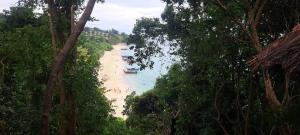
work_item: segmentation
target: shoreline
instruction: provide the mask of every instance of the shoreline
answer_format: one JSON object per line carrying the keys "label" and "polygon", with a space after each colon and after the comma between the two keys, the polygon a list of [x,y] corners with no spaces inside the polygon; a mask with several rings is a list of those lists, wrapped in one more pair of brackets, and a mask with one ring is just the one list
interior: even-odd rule
{"label": "shoreline", "polygon": [[127,117],[122,114],[123,109],[124,111],[125,100],[126,96],[130,94],[132,92],[131,91],[128,85],[125,81],[124,76],[125,78],[125,74],[123,71],[124,68],[126,63],[122,60],[121,55],[121,48],[123,48],[127,46],[123,43],[118,43],[120,44],[113,45],[113,49],[110,51],[105,51],[104,55],[100,58],[100,66],[98,78],[100,80],[103,82],[103,87],[107,89],[109,91],[105,92],[105,96],[111,101],[112,107],[115,111],[112,115],[116,117],[126,118]]}

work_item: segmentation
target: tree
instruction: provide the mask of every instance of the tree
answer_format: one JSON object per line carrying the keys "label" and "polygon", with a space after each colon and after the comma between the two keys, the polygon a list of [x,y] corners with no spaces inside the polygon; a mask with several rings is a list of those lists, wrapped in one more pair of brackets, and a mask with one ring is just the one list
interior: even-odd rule
{"label": "tree", "polygon": [[[184,127],[180,128],[184,133],[199,134],[204,132],[212,132],[208,129],[216,129],[217,126],[220,130],[214,130],[216,134],[254,134],[258,131],[271,132],[275,126],[279,134],[290,134],[295,131],[290,130],[286,114],[289,110],[278,101],[282,99],[283,92],[282,88],[284,76],[277,70],[267,70],[257,73],[249,73],[249,67],[245,61],[258,52],[282,34],[290,30],[293,25],[297,22],[297,13],[300,9],[292,5],[299,4],[295,1],[266,1],[262,0],[252,1],[221,1],[217,0],[213,1],[178,1],[166,0],[167,5],[162,16],[163,23],[155,20],[159,19],[148,19],[143,18],[136,23],[133,33],[128,41],[144,48],[136,50],[137,61],[142,65],[149,66],[151,62],[145,62],[144,60],[160,52],[160,43],[168,44],[178,49],[175,53],[183,58],[182,63],[188,81],[184,82],[185,90],[190,92],[181,92],[182,96],[180,104],[187,104],[196,103],[198,107],[185,107],[180,106],[180,117],[184,117],[184,122],[193,121],[189,124],[180,123]],[[251,127],[250,125],[259,125],[267,119],[261,118],[266,114],[271,115],[269,120],[274,122],[269,125],[257,127]],[[261,80],[263,81],[265,94],[260,93],[261,87]],[[287,9],[282,13],[277,12],[276,8]],[[206,121],[206,125],[201,125],[198,121]],[[265,104],[264,99],[260,96],[263,95],[269,104]],[[216,123],[207,122],[208,118]],[[276,18],[290,18],[283,20],[279,20]],[[204,109],[209,111],[201,111]]]}
{"label": "tree", "polygon": [[[14,7],[0,15],[0,105],[0,134],[37,134],[41,133],[42,117],[38,117],[42,114],[43,89],[45,89],[51,69],[51,65],[53,58],[60,52],[58,52],[63,46],[67,38],[70,34],[70,21],[67,21],[67,8],[69,3],[65,1],[55,1],[57,15],[55,30],[57,34],[56,46],[51,45],[52,40],[49,25],[49,17],[47,13],[34,13],[36,6],[45,3],[33,3],[34,5],[28,6],[27,2],[31,2],[26,0],[20,3],[19,7]],[[115,127],[126,130],[124,122],[115,122],[110,114],[112,110],[110,102],[104,95],[105,90],[102,86],[98,79],[99,58],[107,51],[112,49],[111,44],[103,37],[91,37],[81,34],[71,52],[66,59],[63,69],[59,74],[56,80],[51,99],[51,120],[49,124],[50,128],[50,134],[115,134],[106,130]],[[122,35],[114,35],[117,37]]]}
{"label": "tree", "polygon": [[[79,20],[73,28],[71,28],[71,33],[67,39],[63,47],[57,54],[54,59],[54,61],[52,65],[52,70],[49,76],[47,85],[46,89],[44,93],[43,109],[42,120],[43,121],[42,128],[42,134],[47,135],[49,134],[49,120],[51,107],[52,93],[55,86],[55,83],[59,73],[63,68],[66,61],[67,56],[69,55],[77,40],[80,34],[83,30],[85,25],[88,20],[89,19],[94,7],[96,0],[89,0],[85,9]],[[56,16],[57,12],[54,7],[55,5],[53,0],[48,0],[49,12],[50,17],[52,16]],[[50,20],[51,25],[53,25],[51,28],[52,39],[52,43],[53,45],[58,41],[55,41],[57,36],[58,36],[56,32],[53,24]],[[73,18],[75,17],[70,17]],[[72,22],[74,21],[69,21]]]}
{"label": "tree", "polygon": [[[7,14],[3,15],[4,20],[0,31],[0,56],[1,62],[0,66],[1,72],[0,83],[1,103],[1,129],[0,134],[38,134],[38,129],[41,119],[40,118],[41,110],[40,112],[42,90],[46,81],[46,73],[50,64],[52,53],[50,35],[47,28],[47,23],[45,23],[46,16],[42,15],[38,17],[34,16],[33,10],[22,7],[14,7],[13,10],[7,12]],[[26,20],[28,21],[21,21]]]}

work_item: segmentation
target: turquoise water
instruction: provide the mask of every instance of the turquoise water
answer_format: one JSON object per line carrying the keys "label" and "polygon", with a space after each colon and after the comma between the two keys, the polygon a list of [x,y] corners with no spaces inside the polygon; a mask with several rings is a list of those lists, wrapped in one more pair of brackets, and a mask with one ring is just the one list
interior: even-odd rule
{"label": "turquoise water", "polygon": [[[170,54],[167,53],[168,48],[163,49],[165,50],[164,56],[160,56],[152,57],[152,61],[154,61],[155,62],[152,69],[147,68],[144,70],[140,71],[136,74],[126,74],[124,80],[125,78],[125,81],[129,86],[131,90],[136,91],[136,95],[137,93],[139,95],[146,91],[151,89],[154,88],[155,83],[157,78],[167,73],[169,69],[169,68],[174,62]],[[134,51],[130,50],[122,50],[121,54],[124,55],[132,55]],[[127,67],[129,66],[128,64]]]}

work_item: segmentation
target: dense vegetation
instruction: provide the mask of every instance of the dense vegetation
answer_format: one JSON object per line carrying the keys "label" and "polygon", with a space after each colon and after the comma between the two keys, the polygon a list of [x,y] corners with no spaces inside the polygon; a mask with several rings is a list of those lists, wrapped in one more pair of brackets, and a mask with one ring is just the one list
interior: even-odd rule
{"label": "dense vegetation", "polygon": [[[19,6],[17,7],[11,7],[10,10],[0,15],[1,20],[0,27],[0,58],[1,62],[0,92],[0,134],[40,134],[41,120],[41,109],[43,97],[42,91],[44,91],[54,55],[54,51],[51,44],[51,36],[49,30],[49,25],[47,18],[44,14],[38,16],[33,12],[33,8]],[[64,86],[66,90],[65,97],[62,97],[58,87],[54,92],[53,101],[53,108],[51,111],[51,134],[58,134],[59,130],[63,124],[61,124],[62,115],[67,116],[65,122],[75,120],[77,134],[111,134],[106,130],[112,127],[102,123],[123,123],[119,120],[116,120],[110,115],[111,109],[110,103],[104,95],[104,90],[101,86],[98,80],[97,75],[99,64],[99,59],[104,53],[104,51],[112,49],[112,43],[123,42],[119,34],[113,35],[119,37],[112,40],[99,36],[92,37],[82,34],[73,52],[72,59],[69,59],[65,69],[65,73],[63,77]],[[65,98],[65,102],[68,106],[62,106],[61,98]]]}
{"label": "dense vegetation", "polygon": [[126,98],[127,105],[124,113],[128,115],[126,122],[127,126],[132,129],[138,134],[164,134],[217,135],[221,134],[230,135],[252,134],[256,135],[261,134],[276,135],[300,134],[300,122],[298,116],[300,109],[298,96],[299,92],[299,77],[298,73],[290,75],[281,68],[282,64],[269,69],[262,67],[260,71],[251,71],[251,67],[246,62],[258,53],[271,42],[292,30],[293,26],[299,22],[300,3],[296,0],[257,0],[253,1],[243,0],[239,1],[231,0],[226,1],[216,0],[165,0],[166,6],[162,18],[163,23],[157,18],[141,18],[136,24],[132,34],[129,39],[129,43],[134,43],[143,49],[136,48],[137,62],[145,66],[151,66],[151,62],[145,63],[144,59],[159,53],[163,45],[168,45],[175,50],[173,54],[183,59],[181,62],[173,66],[168,74],[158,79],[154,89],[139,96],[131,95]]}
{"label": "dense vegetation", "polygon": [[[171,53],[182,60],[170,68],[169,72],[158,79],[153,89],[141,95],[132,94],[127,96],[124,113],[129,118],[125,120],[113,117],[110,103],[104,95],[105,90],[97,79],[99,63],[99,58],[103,55],[104,51],[112,49],[112,44],[122,42],[127,39],[127,35],[114,30],[105,31],[95,28],[84,28],[86,21],[94,19],[90,15],[96,1],[103,2],[102,0],[88,0],[86,8],[83,8],[84,0],[20,0],[18,7],[12,7],[0,14],[0,134],[53,134],[68,135],[76,134],[91,135],[95,134],[108,135],[214,135],[224,134],[229,135],[283,135],[300,134],[299,77],[299,73],[288,74],[280,64],[272,68],[261,66],[259,71],[252,71],[249,61],[255,54],[259,53],[273,41],[290,32],[299,21],[300,3],[296,0],[226,0],[164,0],[166,6],[161,18],[142,18],[138,20],[132,33],[129,37],[127,42],[136,44],[136,56],[134,60],[142,69],[153,64],[149,58],[159,53],[166,44],[173,50]],[[43,13],[35,13],[36,7],[43,7]],[[81,12],[81,17],[77,18]]]}

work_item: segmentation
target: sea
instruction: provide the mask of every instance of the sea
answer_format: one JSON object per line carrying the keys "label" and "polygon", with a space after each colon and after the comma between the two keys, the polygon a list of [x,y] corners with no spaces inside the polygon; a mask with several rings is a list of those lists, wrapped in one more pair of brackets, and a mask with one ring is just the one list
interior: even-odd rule
{"label": "sea", "polygon": [[[135,91],[137,95],[140,95],[145,92],[154,88],[156,80],[163,75],[167,74],[168,70],[170,69],[171,65],[177,62],[174,56],[170,54],[170,50],[168,46],[164,46],[163,48],[162,46],[162,56],[161,54],[151,57],[151,61],[155,62],[154,63],[153,68],[147,68],[138,72],[137,74],[126,74],[124,78],[130,89],[130,90]],[[134,51],[129,49],[127,50],[121,50],[121,55],[124,56],[132,56],[134,55]],[[125,68],[126,67],[133,67],[138,68],[138,66],[133,64],[133,65],[126,64]]]}

